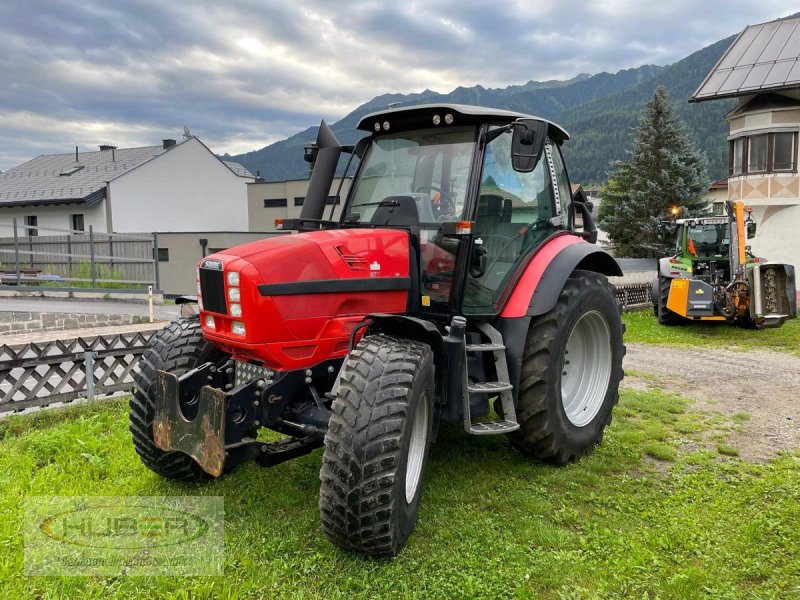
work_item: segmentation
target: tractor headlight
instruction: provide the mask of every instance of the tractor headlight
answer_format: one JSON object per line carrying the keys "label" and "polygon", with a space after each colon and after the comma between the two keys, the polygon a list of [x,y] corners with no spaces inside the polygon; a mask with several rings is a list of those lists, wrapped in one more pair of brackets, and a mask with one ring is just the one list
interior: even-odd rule
{"label": "tractor headlight", "polygon": [[238,318],[242,316],[242,312],[241,305],[237,303],[232,303],[229,307],[229,311],[231,316],[233,317],[237,317]]}
{"label": "tractor headlight", "polygon": [[239,272],[229,271],[227,274],[227,282],[228,286],[240,286],[240,276]]}
{"label": "tractor headlight", "polygon": [[232,302],[239,302],[241,297],[240,293],[240,289],[237,287],[230,287],[228,290],[228,300]]}
{"label": "tractor headlight", "polygon": [[242,321],[233,321],[231,325],[231,331],[236,335],[245,336],[246,332],[245,325]]}
{"label": "tractor headlight", "polygon": [[207,314],[205,317],[205,323],[206,327],[213,328],[215,328],[215,319],[213,315]]}

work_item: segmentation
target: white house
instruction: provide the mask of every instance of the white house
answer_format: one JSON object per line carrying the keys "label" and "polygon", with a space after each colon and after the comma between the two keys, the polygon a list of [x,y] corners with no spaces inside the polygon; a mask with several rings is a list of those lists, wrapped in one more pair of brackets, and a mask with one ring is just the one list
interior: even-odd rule
{"label": "white house", "polygon": [[800,19],[787,19],[748,27],[739,35],[698,88],[691,100],[696,102],[724,98],[738,98],[738,104],[726,117],[730,125],[729,146],[729,173],[726,188],[728,200],[740,200],[753,207],[753,215],[758,224],[758,233],[751,243],[755,253],[770,260],[800,266],[800,238],[797,234],[800,224],[800,175],[798,171],[798,134],[800,130]]}
{"label": "white house", "polygon": [[222,161],[196,137],[190,136],[180,143],[165,139],[162,145],[134,148],[118,148],[105,144],[97,151],[52,155],[40,156],[0,174],[0,221],[7,222],[17,216],[21,235],[37,235],[39,229],[86,231],[91,225],[96,232],[133,232],[248,231],[247,183],[256,179],[240,164]]}

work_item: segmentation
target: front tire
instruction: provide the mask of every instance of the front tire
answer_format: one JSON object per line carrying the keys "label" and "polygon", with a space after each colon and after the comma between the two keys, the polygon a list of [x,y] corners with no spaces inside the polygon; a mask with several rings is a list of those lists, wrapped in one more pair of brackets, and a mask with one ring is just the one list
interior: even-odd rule
{"label": "front tire", "polygon": [[143,463],[154,472],[169,479],[190,481],[212,478],[191,457],[179,451],[165,452],[155,445],[152,428],[155,412],[155,396],[157,388],[156,370],[168,371],[179,377],[190,370],[207,362],[222,362],[227,356],[202,337],[199,317],[195,316],[176,319],[154,335],[149,346],[140,359],[137,371],[133,373],[135,392],[129,403],[130,429],[136,451]]}
{"label": "front tire", "polygon": [[668,308],[667,307],[671,283],[672,279],[659,275],[658,279],[659,287],[659,294],[658,305],[656,308],[656,315],[660,324],[668,326],[677,325],[681,323],[682,317]]}
{"label": "front tire", "polygon": [[613,406],[618,402],[618,386],[623,375],[622,361],[625,351],[623,340],[624,328],[614,290],[605,276],[593,272],[575,271],[564,287],[554,308],[546,314],[534,319],[529,328],[523,358],[518,406],[519,430],[511,435],[512,444],[525,453],[537,459],[557,464],[567,463],[588,452],[601,442],[605,426],[610,423]]}
{"label": "front tire", "polygon": [[366,336],[348,356],[339,381],[339,390],[333,402],[320,474],[321,483],[319,505],[323,532],[330,541],[345,549],[369,555],[396,555],[405,545],[416,523],[423,476],[428,457],[433,423],[434,371],[432,351],[428,345],[415,341],[382,335]]}

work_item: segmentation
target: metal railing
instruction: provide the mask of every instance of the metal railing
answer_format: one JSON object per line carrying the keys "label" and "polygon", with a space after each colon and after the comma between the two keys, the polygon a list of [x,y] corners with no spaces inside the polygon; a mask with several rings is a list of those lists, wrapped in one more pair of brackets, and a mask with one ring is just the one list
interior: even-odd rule
{"label": "metal railing", "polygon": [[18,346],[0,345],[0,413],[19,411],[28,408],[45,406],[60,402],[69,402],[79,398],[94,398],[132,389],[132,374],[154,331],[147,331],[94,336],[63,341],[53,340],[41,343],[30,343]]}
{"label": "metal railing", "polygon": [[651,284],[631,284],[627,285],[620,285],[615,287],[616,296],[621,305],[623,310],[633,310],[647,307],[652,305]]}
{"label": "metal railing", "polygon": [[[68,291],[107,291],[110,287],[122,292],[143,292],[150,284],[160,291],[158,234],[139,234],[95,232],[91,224],[87,231],[23,224],[15,217],[8,221],[0,221],[0,284],[4,284],[0,289],[28,289],[33,286],[62,288]],[[56,235],[39,235],[43,231]]]}

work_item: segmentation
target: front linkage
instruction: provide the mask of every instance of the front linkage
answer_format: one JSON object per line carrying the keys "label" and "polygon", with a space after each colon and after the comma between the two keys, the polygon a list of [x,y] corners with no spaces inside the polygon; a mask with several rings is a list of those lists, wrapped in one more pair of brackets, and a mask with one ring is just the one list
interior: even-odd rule
{"label": "front linkage", "polygon": [[[324,403],[317,390],[330,390],[343,360],[334,358],[307,369],[285,372],[275,381],[271,371],[260,369],[262,375],[236,386],[236,369],[246,370],[248,366],[231,360],[220,367],[208,362],[178,377],[166,371],[157,370],[157,385],[155,403],[155,415],[152,426],[155,445],[165,452],[180,451],[190,456],[208,474],[218,478],[224,470],[253,459],[261,466],[269,467],[306,454],[322,445],[330,415],[329,401]],[[276,442],[262,442],[257,439],[258,428],[263,426],[292,437]]]}

